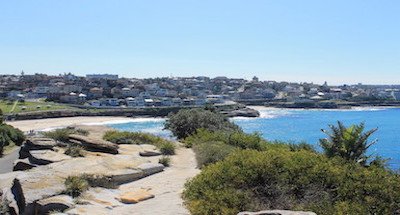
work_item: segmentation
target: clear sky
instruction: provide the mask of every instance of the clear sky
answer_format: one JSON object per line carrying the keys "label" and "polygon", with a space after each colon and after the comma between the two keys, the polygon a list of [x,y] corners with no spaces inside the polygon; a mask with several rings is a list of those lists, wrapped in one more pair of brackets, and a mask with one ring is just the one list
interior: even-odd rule
{"label": "clear sky", "polygon": [[362,83],[400,84],[400,0],[198,0],[137,0],[107,0],[43,0],[9,1],[3,0],[0,5],[0,74],[18,74],[23,70],[28,74],[38,73],[55,74],[70,72],[79,75],[91,73],[110,73],[128,77],[193,76],[223,76],[242,78],[250,78],[255,75],[262,80],[313,81],[319,84],[326,80],[330,83]]}

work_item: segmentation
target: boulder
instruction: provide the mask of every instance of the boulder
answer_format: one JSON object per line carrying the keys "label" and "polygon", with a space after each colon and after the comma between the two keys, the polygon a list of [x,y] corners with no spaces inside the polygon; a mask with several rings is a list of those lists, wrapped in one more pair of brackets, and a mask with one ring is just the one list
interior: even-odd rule
{"label": "boulder", "polygon": [[37,165],[30,163],[29,159],[27,158],[23,159],[19,159],[14,162],[13,171],[23,171],[31,169],[37,166]]}
{"label": "boulder", "polygon": [[281,210],[264,210],[266,211],[252,212],[241,212],[237,214],[239,215],[316,215],[316,213],[310,212],[297,211]]}
{"label": "boulder", "polygon": [[57,195],[59,196],[55,196],[40,200],[36,202],[35,208],[39,215],[40,214],[47,214],[52,211],[64,211],[74,206],[73,198],[67,195]]}
{"label": "boulder", "polygon": [[161,152],[157,150],[146,150],[139,152],[139,155],[144,157],[159,156],[161,155]]}
{"label": "boulder", "polygon": [[122,203],[127,204],[133,204],[137,203],[141,201],[147,200],[155,197],[154,196],[154,195],[150,193],[147,190],[141,189],[136,191],[131,191],[124,193],[118,198]]}
{"label": "boulder", "polygon": [[157,163],[146,163],[139,165],[137,168],[141,169],[143,171],[144,175],[144,177],[147,176],[163,171],[164,167],[165,169],[164,165]]}
{"label": "boulder", "polygon": [[114,154],[118,154],[118,145],[110,142],[99,139],[96,139],[80,135],[72,134],[68,136],[70,137],[69,138],[74,141],[79,141],[80,143],[86,150],[96,152],[100,152]]}

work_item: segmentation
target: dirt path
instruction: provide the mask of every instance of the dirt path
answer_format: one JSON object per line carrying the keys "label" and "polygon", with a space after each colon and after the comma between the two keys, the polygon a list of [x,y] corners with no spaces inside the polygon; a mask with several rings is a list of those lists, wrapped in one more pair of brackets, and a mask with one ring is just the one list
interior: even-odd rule
{"label": "dirt path", "polygon": [[19,153],[19,147],[14,149],[8,154],[7,154],[0,158],[0,174],[11,172],[13,171],[13,165],[14,161],[18,159]]}
{"label": "dirt path", "polygon": [[149,189],[149,192],[155,195],[155,198],[131,205],[127,205],[115,208],[112,210],[112,214],[150,214],[148,215],[161,214],[165,215],[190,214],[183,205],[183,201],[181,198],[181,192],[182,194],[184,184],[188,179],[193,177],[201,171],[196,168],[196,164],[194,152],[190,149],[184,148],[179,148],[176,155],[171,157],[171,167],[167,168],[162,172],[145,178],[128,184],[123,185],[119,188],[121,191],[141,188],[145,189]]}

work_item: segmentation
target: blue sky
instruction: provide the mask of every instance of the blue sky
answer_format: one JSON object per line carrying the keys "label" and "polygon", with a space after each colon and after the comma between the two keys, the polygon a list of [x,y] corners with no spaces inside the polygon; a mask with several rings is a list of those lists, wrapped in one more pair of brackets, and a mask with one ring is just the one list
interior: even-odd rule
{"label": "blue sky", "polygon": [[396,0],[236,0],[183,0],[179,1],[169,0],[134,1],[48,0],[2,1],[0,8],[0,74],[18,74],[22,70],[29,74],[36,73],[57,74],[67,72],[82,75],[89,73],[112,73],[127,77],[192,76],[198,75],[249,78],[255,75],[263,80],[312,81],[320,83],[326,80],[330,83],[336,84],[361,82],[365,83],[400,84],[400,1]]}

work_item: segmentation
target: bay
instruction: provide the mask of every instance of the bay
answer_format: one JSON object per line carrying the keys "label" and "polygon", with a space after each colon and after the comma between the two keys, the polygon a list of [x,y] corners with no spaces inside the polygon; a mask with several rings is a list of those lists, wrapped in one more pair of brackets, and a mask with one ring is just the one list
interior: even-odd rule
{"label": "bay", "polygon": [[[378,142],[369,149],[369,153],[375,155],[379,155],[385,158],[389,158],[389,166],[393,169],[400,169],[400,108],[368,108],[345,110],[318,110],[262,108],[259,110],[262,115],[258,118],[233,118],[232,120],[240,126],[246,133],[259,132],[266,140],[273,140],[290,141],[295,143],[302,142],[306,142],[315,145],[318,150],[320,150],[319,144],[319,139],[327,137],[320,129],[328,129],[328,124],[336,124],[338,120],[343,122],[347,125],[364,122],[367,129],[378,128],[378,131],[372,136],[370,140],[378,139]],[[171,137],[171,132],[163,129],[164,118],[155,120],[142,120],[135,122],[121,123],[108,125],[114,128],[127,131],[140,131],[152,133],[164,137]]]}

